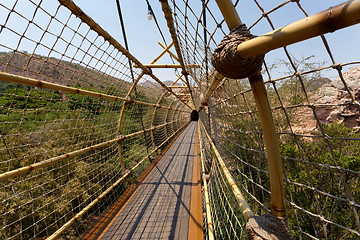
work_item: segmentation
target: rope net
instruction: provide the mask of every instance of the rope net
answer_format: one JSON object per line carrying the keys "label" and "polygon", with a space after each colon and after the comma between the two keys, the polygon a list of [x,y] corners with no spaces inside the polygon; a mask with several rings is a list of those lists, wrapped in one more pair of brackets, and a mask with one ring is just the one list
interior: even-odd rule
{"label": "rope net", "polygon": [[[166,86],[113,38],[69,0],[49,1],[17,0],[0,2],[0,138],[0,217],[0,239],[20,239],[43,238],[51,236],[77,238],[83,236],[161,152],[171,138],[181,130],[189,120],[191,100],[184,101]],[[340,54],[344,46],[332,45],[327,36],[321,36],[266,53],[261,70],[276,131],[281,157],[287,224],[295,239],[358,239],[360,235],[359,209],[360,205],[359,177],[360,173],[359,122],[359,106],[360,90],[355,84],[360,79],[352,74],[360,59],[343,58]],[[203,191],[203,204],[205,237],[210,240],[212,232],[216,239],[247,239],[245,227],[246,223],[233,185],[229,183],[228,172],[256,216],[266,214],[272,210],[268,160],[260,114],[248,79],[223,79],[210,99],[205,95],[212,86],[212,80],[217,74],[210,61],[216,47],[230,31],[215,1],[160,1],[168,5],[169,15],[165,15],[174,42],[196,109],[203,105],[199,123],[202,160],[204,164],[202,174],[207,176],[207,191]],[[252,34],[261,35],[315,13],[305,1],[273,1],[247,0],[233,5]],[[201,64],[200,68],[185,67],[189,64]],[[140,68],[129,68],[129,61]],[[356,49],[358,39],[350,43]],[[313,56],[314,49],[321,57]],[[247,14],[251,10],[259,14]],[[206,208],[210,205],[210,215]]]}
{"label": "rope net", "polygon": [[[297,239],[357,239],[360,234],[359,209],[359,176],[360,172],[359,131],[359,108],[359,89],[354,83],[355,77],[345,71],[359,64],[358,60],[339,63],[333,49],[344,47],[331,45],[325,36],[320,36],[314,39],[299,43],[296,48],[289,46],[266,54],[262,72],[277,132],[283,169],[286,214],[289,227],[293,236]],[[259,114],[248,79],[237,80],[225,78],[208,102],[208,106],[199,116],[236,182],[257,216],[271,212],[271,195],[268,168]],[[171,1],[173,5],[173,14],[185,61],[189,63],[203,64],[200,72],[190,75],[199,81],[200,92],[196,99],[199,107],[204,93],[208,90],[213,74],[208,58],[224,36],[229,33],[224,20],[217,7],[215,1],[203,1],[205,8],[200,7],[201,2]],[[203,149],[206,166],[204,174],[210,174],[209,189],[211,212],[215,238],[222,239],[239,239],[246,238],[245,229],[246,222],[237,203],[211,146],[202,128]],[[310,15],[300,1],[272,1],[271,4],[263,1],[235,1],[235,8],[250,30],[260,35]],[[312,43],[323,52],[326,60],[321,62],[313,56]],[[248,16],[249,9],[258,9],[258,16]],[[295,20],[283,18],[287,11],[295,15]],[[329,74],[336,77],[331,81],[324,81]],[[298,47],[304,51],[299,55]],[[357,42],[352,42],[355,50]],[[204,226],[208,226],[204,217]],[[329,114],[334,111],[336,116]]]}
{"label": "rope net", "polygon": [[[161,151],[167,142],[188,122],[190,110],[185,105],[172,95],[164,96],[163,89],[145,69],[137,68],[129,69],[129,60],[134,66],[136,59],[107,36],[106,32],[99,28],[72,5],[65,6],[56,1],[24,1],[7,1],[0,3],[1,26],[0,49],[1,88],[0,140],[0,169],[1,173],[0,194],[0,239],[38,239],[50,236],[76,216],[82,215],[66,231],[63,236],[80,237],[95,221],[125,190]],[[119,181],[125,174],[129,175],[128,180]]]}
{"label": "rope net", "polygon": [[[355,87],[354,80],[359,79],[346,72],[360,63],[357,59],[340,63],[333,49],[338,53],[343,46],[332,46],[324,35],[297,44],[297,48],[290,46],[266,54],[262,72],[276,128],[283,167],[286,214],[291,233],[297,239],[356,239],[360,236],[359,209],[359,176],[360,172],[359,157],[359,121],[354,119],[359,117],[359,87]],[[225,78],[220,86],[208,102],[208,106],[200,117],[207,131],[211,136],[236,182],[248,201],[253,211],[258,215],[269,213],[271,209],[271,201],[269,176],[260,118],[248,79],[237,80]],[[175,24],[184,59],[187,64],[202,64],[202,68],[197,72],[192,72],[191,76],[199,82],[200,91],[196,99],[198,107],[209,87],[214,74],[209,59],[218,44],[229,31],[214,1],[193,2],[185,1],[171,1]],[[247,237],[244,231],[246,220],[241,216],[241,211],[207,138],[202,133],[203,145],[206,166],[204,174],[211,172],[208,184],[213,225],[215,237],[221,239],[235,239]],[[310,15],[301,1],[273,1],[269,3],[262,1],[250,1],[234,2],[236,10],[252,32],[260,35]],[[325,62],[314,57],[312,43],[326,58]],[[319,89],[328,75],[336,77],[331,82]],[[257,16],[247,14],[250,8],[259,11]],[[204,226],[208,226],[204,217]],[[299,54],[299,47],[304,51]],[[356,49],[356,41],[352,46]],[[336,117],[330,113],[335,112]]]}

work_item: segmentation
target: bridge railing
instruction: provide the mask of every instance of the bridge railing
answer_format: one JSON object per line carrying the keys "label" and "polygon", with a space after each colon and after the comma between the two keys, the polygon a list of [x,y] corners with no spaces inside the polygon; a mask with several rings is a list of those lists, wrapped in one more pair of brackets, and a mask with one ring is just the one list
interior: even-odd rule
{"label": "bridge railing", "polygon": [[[157,155],[159,151],[188,121],[189,109],[181,99],[103,29],[69,0],[33,2],[35,1],[1,1],[0,6],[0,188],[0,239],[23,239],[65,236],[80,237]],[[357,239],[360,234],[359,210],[360,206],[359,183],[360,172],[359,131],[359,97],[358,78],[354,75],[360,63],[358,58],[350,55],[359,47],[354,28],[290,45],[267,53],[262,69],[262,75],[276,134],[275,139],[279,146],[282,168],[286,217],[291,232],[296,238],[325,239]],[[192,89],[196,107],[202,107],[201,120],[202,151],[208,194],[205,201],[209,202],[211,218],[215,238],[245,238],[245,220],[234,188],[238,189],[250,206],[255,215],[268,214],[273,208],[267,160],[269,149],[262,139],[265,131],[249,80],[225,78],[214,71],[209,59],[216,47],[228,32],[224,19],[216,1],[168,1],[169,9],[174,29],[172,36],[177,38],[177,50],[182,56],[182,65],[201,64],[201,68],[188,69],[187,76],[199,85]],[[255,0],[235,1],[235,9],[252,32],[261,35],[282,27],[326,8],[327,31],[336,30],[335,13],[329,6],[314,11],[315,6],[296,0],[262,2]],[[345,12],[360,1],[354,0],[342,5]],[[335,45],[331,42],[338,36],[345,42]],[[140,67],[131,69],[129,63]],[[280,46],[292,43],[276,43]]]}
{"label": "bridge railing", "polygon": [[[200,82],[200,91],[195,101],[201,112],[201,119],[226,165],[240,190],[256,215],[266,215],[277,207],[272,203],[271,174],[268,169],[269,152],[273,149],[265,144],[264,135],[268,128],[264,127],[260,109],[257,105],[251,80],[225,78],[214,70],[209,59],[220,42],[238,22],[234,14],[238,14],[251,32],[261,36],[239,45],[236,51],[241,57],[243,52],[266,53],[261,72],[266,93],[264,100],[268,101],[276,132],[273,136],[272,142],[278,144],[282,168],[279,185],[283,184],[285,211],[289,228],[294,238],[329,239],[337,239],[343,237],[354,239],[358,238],[360,234],[358,180],[360,175],[359,164],[351,164],[359,159],[359,121],[354,119],[359,117],[359,98],[356,94],[359,90],[354,81],[360,60],[345,49],[356,49],[358,25],[327,35],[321,35],[346,26],[343,17],[350,21],[350,25],[355,23],[359,15],[359,1],[349,1],[334,7],[327,5],[309,5],[303,1],[290,1],[264,2],[254,0],[244,1],[211,1],[195,2],[170,0],[174,22],[180,42],[183,58],[186,64],[203,64],[198,72],[191,72],[190,76]],[[226,185],[225,176],[210,174],[207,186],[209,195],[215,238],[230,238],[244,234],[245,222],[236,203],[234,194]],[[210,165],[216,157],[209,143],[204,143],[205,161]],[[346,44],[335,44],[335,38],[346,40]],[[208,175],[211,167],[209,165],[204,174]],[[320,36],[304,41],[302,40],[318,35]],[[226,3],[230,6],[221,9]],[[225,185],[214,185],[221,182]],[[303,30],[305,34],[297,34]],[[235,12],[231,9],[235,5]],[[288,45],[298,41],[295,45]],[[218,204],[211,203],[218,200]],[[228,222],[222,226],[221,222]]]}
{"label": "bridge railing", "polygon": [[[71,1],[5,1],[0,4],[0,107],[0,239],[23,239],[58,238],[64,236],[80,237],[122,193],[158,155],[168,142],[189,120],[190,109],[147,68]],[[135,64],[141,68],[131,68]]]}

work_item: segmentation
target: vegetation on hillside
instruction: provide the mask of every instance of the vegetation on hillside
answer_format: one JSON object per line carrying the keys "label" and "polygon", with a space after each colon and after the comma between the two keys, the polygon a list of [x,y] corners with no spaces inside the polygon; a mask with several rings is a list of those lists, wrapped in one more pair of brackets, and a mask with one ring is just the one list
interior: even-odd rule
{"label": "vegetation on hillside", "polygon": [[[23,167],[113,139],[118,136],[118,120],[124,102],[108,100],[6,82],[0,82],[0,172],[2,173]],[[45,238],[58,229],[109,187],[124,174],[120,164],[117,144],[112,144],[48,166],[0,183],[0,217],[0,240],[12,236],[19,239]],[[81,89],[124,97],[129,89],[131,84],[105,75],[78,65],[55,59],[47,59],[41,56],[30,57],[24,53],[0,53],[0,63],[4,63],[9,62],[11,66],[7,66],[6,72],[79,88]],[[153,108],[135,104],[127,104],[123,117],[122,134],[128,134],[150,127],[148,122],[143,123],[143,119],[153,115]],[[149,132],[146,139],[142,136],[132,138],[122,145],[123,158],[126,168],[129,169],[146,156],[152,148],[149,144]],[[66,235],[78,236],[91,224],[95,216],[108,207],[98,204],[88,212],[89,218],[75,224]],[[138,86],[131,98],[150,103],[155,103],[162,91],[154,92],[149,88]],[[116,199],[126,187],[126,181],[110,193],[112,199]],[[136,178],[149,163],[149,159],[132,177]],[[0,64],[0,72],[5,70],[5,64]],[[23,66],[31,66],[25,72]],[[163,116],[155,116],[155,121]]]}
{"label": "vegetation on hillside", "polygon": [[[309,234],[320,239],[357,239],[357,235],[352,233],[345,228],[357,230],[359,226],[354,219],[358,219],[357,206],[352,206],[352,201],[359,205],[360,195],[359,181],[360,163],[359,132],[355,129],[346,127],[345,124],[320,122],[312,131],[299,133],[295,129],[307,123],[300,121],[298,115],[301,114],[307,103],[303,87],[310,98],[322,84],[327,82],[320,72],[302,76],[303,86],[296,75],[275,83],[277,89],[268,86],[268,96],[273,111],[275,123],[277,129],[284,171],[284,181],[287,214],[289,225],[293,235],[297,239]],[[219,99],[231,99],[213,108],[214,113],[221,114],[216,116],[219,144],[224,152],[234,175],[240,181],[240,185],[246,189],[249,202],[256,214],[265,214],[262,203],[270,210],[270,194],[266,189],[270,189],[267,162],[264,150],[261,127],[257,109],[247,82],[233,80],[226,83],[218,94]],[[300,70],[305,71],[321,67],[324,63],[309,63]],[[301,61],[293,60],[299,69],[302,62],[311,61],[311,57]],[[321,216],[334,223],[332,224],[321,220]],[[235,98],[230,98],[235,94],[239,96]],[[300,119],[306,121],[306,117]],[[313,111],[309,117],[313,116]]]}

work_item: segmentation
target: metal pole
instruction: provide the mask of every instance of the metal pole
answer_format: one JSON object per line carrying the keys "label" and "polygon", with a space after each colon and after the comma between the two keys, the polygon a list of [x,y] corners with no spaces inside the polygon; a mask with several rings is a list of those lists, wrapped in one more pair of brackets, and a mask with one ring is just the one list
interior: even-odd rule
{"label": "metal pole", "polygon": [[208,89],[201,103],[201,105],[199,109],[200,112],[207,104],[208,99],[212,96],[216,89],[217,89],[224,78],[219,72],[215,71],[214,73],[214,77],[213,77]]}
{"label": "metal pole", "polygon": [[245,58],[266,53],[272,50],[311,38],[317,36],[327,33],[336,31],[336,30],[351,26],[360,22],[360,0],[352,0],[341,4],[305,18],[273,31],[265,34],[261,36],[239,44],[237,50],[241,57]]}
{"label": "metal pole", "polygon": [[152,64],[153,64],[159,60],[165,53],[169,51],[169,50],[173,45],[173,41],[170,45],[169,43],[169,46],[165,46],[164,50],[151,62],[149,63]]}
{"label": "metal pole", "polygon": [[268,164],[270,179],[271,198],[272,206],[272,213],[276,216],[281,217],[285,216],[285,212],[284,193],[283,186],[282,165],[276,129],[272,114],[270,105],[267,96],[265,85],[263,81],[260,71],[259,73],[250,77],[249,78],[252,90],[256,103],[260,118],[262,131],[263,133],[264,143]]}
{"label": "metal pole", "polygon": [[[157,43],[160,45],[163,49],[164,47],[164,50],[170,54],[177,62],[179,62],[179,58],[173,53],[169,50],[171,49],[167,49],[165,45],[160,42]],[[173,42],[172,43],[173,45]]]}
{"label": "metal pole", "polygon": [[188,107],[191,109],[191,108],[188,104],[184,103],[181,99],[177,97],[175,93],[170,89],[152,73],[151,69],[150,69],[146,67],[128,51],[108,33],[90,17],[83,12],[72,0],[58,0],[60,4],[68,8],[73,14],[81,19],[81,21],[88,25],[89,27],[101,36],[113,46],[117,49],[128,58],[132,61],[138,66],[147,74],[157,82],[165,89],[176,97],[181,101]]}
{"label": "metal pole", "polygon": [[148,131],[154,130],[158,128],[165,127],[180,121],[182,119],[178,118],[178,120],[173,121],[159,125],[155,127],[152,127],[148,129],[121,136],[108,141],[104,142],[94,145],[78,150],[71,152],[52,158],[39,162],[23,167],[13,170],[0,174],[0,182],[23,174],[31,172],[34,170],[45,167],[52,164],[71,158],[88,152],[108,145],[136,136]]}
{"label": "metal pole", "polygon": [[246,221],[247,221],[250,217],[255,216],[248,203],[244,196],[242,194],[233,177],[227,167],[225,163],[217,149],[211,138],[206,131],[205,127],[201,121],[199,121],[212,148],[224,174],[230,186],[243,215]]}
{"label": "metal pole", "polygon": [[231,30],[242,24],[241,20],[231,0],[216,0],[216,2],[224,18],[229,29],[230,30]]}
{"label": "metal pole", "polygon": [[[283,187],[282,166],[276,130],[269,102],[268,101],[266,89],[260,72],[257,72],[249,78],[259,114],[262,128],[265,148],[268,163],[270,178],[272,213],[276,216],[281,217],[285,216],[285,209]],[[219,8],[223,14],[225,20],[229,26],[229,30],[241,24],[241,21],[231,0],[216,0]]]}
{"label": "metal pole", "polygon": [[208,234],[209,240],[214,240],[214,232],[211,214],[210,202],[209,198],[209,194],[207,184],[207,180],[205,177],[205,167],[203,150],[203,146],[201,134],[200,124],[199,123],[197,124],[199,141],[200,153],[201,164],[202,174],[203,174],[202,177],[204,189],[205,205],[207,220],[208,230]]}
{"label": "metal pole", "polygon": [[[182,68],[182,65],[180,64],[143,64],[144,67],[149,68]],[[199,64],[186,64],[183,66],[190,68],[199,68],[202,66]],[[137,65],[134,65],[135,68],[141,68]]]}
{"label": "metal pole", "polygon": [[119,179],[112,185],[101,194],[94,200],[79,212],[72,218],[50,236],[47,239],[49,240],[58,239],[61,234],[67,229],[77,220],[78,220],[97,203],[99,202],[118,185],[125,179],[129,176],[131,172],[132,172],[148,159],[151,155],[152,154],[163,146],[167,141],[168,140],[177,134],[182,128],[179,129],[179,130],[173,133],[170,137],[151,152],[146,156],[138,163],[128,171]]}
{"label": "metal pole", "polygon": [[[86,90],[66,86],[45,81],[38,80],[26,77],[19,76],[7,73],[0,72],[0,80],[3,81],[17,83],[47,89],[56,90],[87,96],[112,100],[117,101],[129,102],[130,100],[127,98],[120,97]],[[134,100],[133,103],[147,106],[156,107],[156,104],[150,103]],[[139,76],[143,76],[144,72],[142,72]],[[167,108],[167,106],[162,106],[163,108]],[[133,84],[132,88],[135,86]]]}

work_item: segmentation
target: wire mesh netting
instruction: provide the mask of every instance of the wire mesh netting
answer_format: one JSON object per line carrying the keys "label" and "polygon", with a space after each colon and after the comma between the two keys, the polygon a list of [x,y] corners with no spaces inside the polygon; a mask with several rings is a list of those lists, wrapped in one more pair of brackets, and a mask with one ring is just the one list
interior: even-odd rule
{"label": "wire mesh netting", "polygon": [[[105,31],[69,0],[49,1],[17,0],[0,3],[0,143],[0,193],[1,239],[20,239],[43,238],[56,234],[80,238],[143,171],[172,137],[189,121],[190,110],[181,97],[177,96]],[[357,50],[358,39],[346,39],[346,45],[332,45],[332,36],[341,35],[337,32],[329,36],[321,36],[269,52],[261,69],[275,126],[281,156],[287,221],[292,235],[297,239],[358,239],[360,235],[359,209],[360,205],[359,179],[360,171],[360,114],[359,59],[342,53],[350,46]],[[248,79],[224,79],[200,114],[200,132],[201,152],[204,165],[202,174],[208,176],[207,184],[208,204],[203,190],[203,213],[209,205],[211,218],[204,217],[205,238],[209,238],[212,225],[216,239],[246,239],[245,220],[222,162],[256,215],[269,213],[272,208],[268,159],[259,110]],[[201,68],[186,67],[186,84],[190,85],[195,106],[198,110],[215,74],[210,60],[215,48],[229,31],[225,21],[215,1],[172,1],[167,2],[171,15],[169,28],[177,39],[183,64],[200,64]],[[278,1],[246,0],[233,3],[242,20],[254,34],[261,35],[324,9],[314,9],[308,1]],[[343,35],[354,29],[341,30]],[[140,68],[129,68],[136,63]]]}
{"label": "wire mesh netting", "polygon": [[[262,72],[277,132],[283,166],[286,212],[290,229],[295,238],[304,239],[357,239],[360,233],[359,210],[359,140],[359,86],[354,82],[359,80],[359,75],[355,75],[358,70],[359,59],[344,59],[342,53],[338,58],[334,52],[338,53],[343,46],[332,45],[324,35],[319,37],[274,51],[265,56]],[[201,114],[201,118],[242,192],[246,197],[255,213],[259,215],[267,213],[271,210],[269,174],[259,114],[248,79],[238,80],[225,79],[209,101],[205,112]],[[189,63],[202,64],[202,68],[191,76],[200,81],[201,94],[196,98],[198,107],[214,74],[209,59],[217,44],[228,32],[224,19],[219,13],[215,1],[192,2],[184,1],[172,1],[174,18],[185,60]],[[208,166],[204,174],[211,172],[209,183],[209,191],[215,236],[222,239],[245,238],[244,229],[245,223],[229,186],[216,162],[216,158],[209,144],[205,144],[204,150]],[[252,32],[262,34],[308,16],[307,3],[298,1],[269,1],[235,1],[236,10]],[[245,13],[251,9],[258,9],[259,14],[256,16]],[[316,47],[316,53],[322,52],[325,60],[313,55]],[[356,40],[351,45],[356,49]],[[316,13],[313,9],[309,8],[310,13]],[[205,142],[207,137],[201,136]],[[338,59],[345,61],[340,64]]]}
{"label": "wire mesh netting", "polygon": [[[131,170],[130,180],[135,179],[150,163],[157,155],[164,145],[188,120],[189,109],[171,94],[164,96],[162,87],[149,75],[144,74],[144,70],[139,68],[129,69],[129,62],[132,66],[135,58],[108,39],[106,33],[84,15],[79,16],[74,5],[63,6],[57,1],[7,1],[0,3],[1,27],[0,47],[1,91],[0,96],[1,106],[0,123],[1,139],[0,144],[1,194],[0,221],[1,228],[0,239],[38,239],[51,236],[54,232],[70,221],[76,220],[67,230],[65,236],[80,237],[108,207],[121,195],[131,182],[127,181],[117,181]],[[74,216],[83,216],[77,221]]]}

